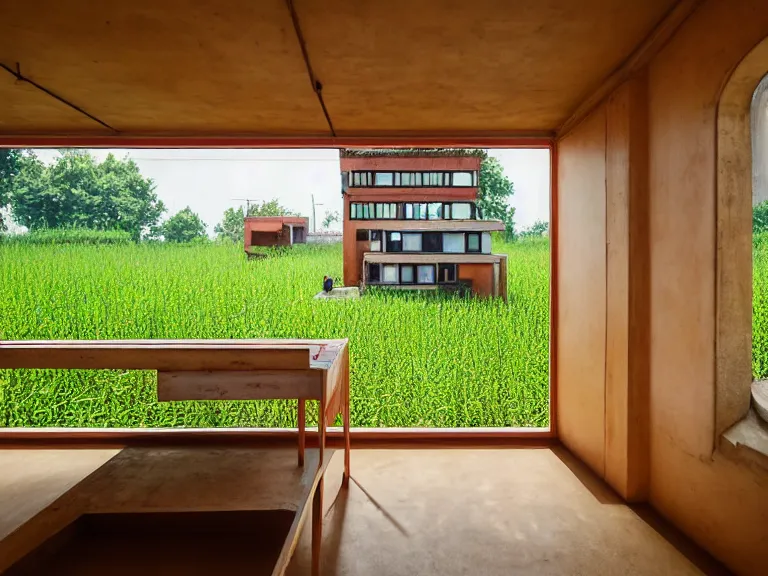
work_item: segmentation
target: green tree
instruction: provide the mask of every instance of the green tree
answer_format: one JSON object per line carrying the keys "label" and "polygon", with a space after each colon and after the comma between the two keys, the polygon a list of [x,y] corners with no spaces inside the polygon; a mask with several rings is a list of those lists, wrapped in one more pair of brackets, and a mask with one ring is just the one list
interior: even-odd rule
{"label": "green tree", "polygon": [[514,193],[514,186],[504,173],[503,168],[497,159],[486,155],[481,163],[477,201],[485,219],[500,220],[504,222],[507,239],[514,238],[514,217],[515,209],[507,204]]}
{"label": "green tree", "polygon": [[243,242],[244,238],[244,208],[241,206],[236,209],[232,208],[228,208],[223,215],[222,221],[214,227],[214,231],[217,235],[217,238],[221,240],[230,240],[235,243]]}
{"label": "green tree", "polygon": [[536,237],[540,237],[549,233],[549,223],[541,220],[538,220],[528,228],[523,229],[519,235],[521,238]]}
{"label": "green tree", "polygon": [[263,217],[288,216],[298,216],[298,214],[289,210],[286,208],[280,205],[277,199],[272,199],[272,200],[254,204],[249,207],[248,212],[248,216]]}
{"label": "green tree", "polygon": [[768,232],[768,200],[766,200],[753,207],[753,233]]}
{"label": "green tree", "polygon": [[[21,151],[14,149],[0,149],[0,210],[2,210],[10,202],[10,193],[16,177],[17,177],[21,166]],[[0,212],[0,232],[6,231],[6,224],[3,220],[3,214]]]}
{"label": "green tree", "polygon": [[206,226],[199,216],[188,206],[171,217],[162,224],[161,231],[166,241],[180,243],[191,242],[195,240],[204,238],[206,233]]}
{"label": "green tree", "polygon": [[322,222],[322,227],[327,229],[335,222],[340,222],[341,219],[338,211],[326,211],[325,216]]}
{"label": "green tree", "polygon": [[22,155],[19,172],[9,193],[14,219],[31,230],[43,228],[76,227],[97,230],[121,230],[129,233],[134,240],[138,240],[156,225],[165,208],[155,193],[153,180],[142,177],[137,165],[130,159],[119,160],[111,154],[100,164],[87,151],[63,150],[60,157],[50,166],[46,166],[33,154]]}

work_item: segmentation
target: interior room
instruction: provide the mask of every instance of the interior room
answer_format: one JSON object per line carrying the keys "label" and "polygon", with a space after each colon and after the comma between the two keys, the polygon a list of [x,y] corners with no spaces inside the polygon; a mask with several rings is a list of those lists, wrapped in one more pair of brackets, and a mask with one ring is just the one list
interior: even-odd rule
{"label": "interior room", "polygon": [[0,369],[156,370],[158,399],[281,399],[297,401],[297,429],[132,428],[128,429],[1,428],[0,438],[0,571],[10,574],[95,573],[436,574],[764,574],[768,553],[768,397],[753,342],[753,207],[766,162],[759,86],[768,73],[768,5],[762,0],[535,0],[452,2],[305,0],[98,3],[4,3],[0,8],[0,148],[542,148],[550,150],[550,421],[547,429],[363,429],[350,427],[350,374],[356,367],[347,339],[205,340],[0,341]]}

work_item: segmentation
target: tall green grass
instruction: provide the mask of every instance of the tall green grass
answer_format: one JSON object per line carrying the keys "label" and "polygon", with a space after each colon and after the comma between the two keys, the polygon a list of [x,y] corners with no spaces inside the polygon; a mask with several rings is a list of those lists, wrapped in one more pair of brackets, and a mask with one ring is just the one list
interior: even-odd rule
{"label": "tall green grass", "polygon": [[88,245],[113,244],[128,244],[133,241],[130,233],[118,230],[105,231],[82,228],[59,228],[57,229],[40,229],[23,234],[9,235],[0,235],[0,244],[33,245],[48,245],[65,244]]}
{"label": "tall green grass", "polygon": [[753,238],[753,333],[752,360],[753,378],[758,379],[768,379],[768,232],[757,234]]}
{"label": "tall green grass", "polygon": [[[240,247],[215,244],[183,246],[136,244],[112,246],[37,246],[20,244],[0,245],[0,339],[350,338],[352,425],[369,427],[420,426],[428,427],[541,426],[548,425],[549,249],[545,239],[511,244],[495,242],[494,251],[508,253],[508,302],[446,296],[437,298],[409,292],[372,291],[359,300],[314,301],[325,274],[342,277],[341,245],[301,247],[263,259],[247,261]],[[154,372],[21,371],[0,371],[0,424],[7,426],[91,426],[124,427],[187,426],[295,426],[295,412],[289,402],[157,403]]]}

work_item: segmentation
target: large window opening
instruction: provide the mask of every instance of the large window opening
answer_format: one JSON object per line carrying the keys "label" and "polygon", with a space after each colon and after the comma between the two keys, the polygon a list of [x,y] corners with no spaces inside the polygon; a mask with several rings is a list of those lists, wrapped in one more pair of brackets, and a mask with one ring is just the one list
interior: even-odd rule
{"label": "large window opening", "polygon": [[752,192],[753,272],[752,276],[753,302],[752,327],[752,365],[754,404],[757,412],[768,422],[768,74],[758,85],[753,96],[751,110],[752,158]]}
{"label": "large window opening", "polygon": [[[470,151],[420,151],[431,160],[410,159],[403,168],[366,169],[364,156],[349,159],[337,150],[13,150],[15,170],[2,220],[9,226],[0,239],[0,340],[255,339],[259,338],[350,339],[351,426],[382,428],[546,428],[550,421],[549,378],[550,350],[549,154],[547,149]],[[296,426],[296,407],[289,401],[158,402],[154,371],[0,370],[0,426],[50,428],[267,428]],[[347,300],[320,299],[327,276],[335,287],[368,284],[359,297]],[[503,277],[507,299],[493,290]],[[308,424],[315,424],[316,410],[307,408]]]}

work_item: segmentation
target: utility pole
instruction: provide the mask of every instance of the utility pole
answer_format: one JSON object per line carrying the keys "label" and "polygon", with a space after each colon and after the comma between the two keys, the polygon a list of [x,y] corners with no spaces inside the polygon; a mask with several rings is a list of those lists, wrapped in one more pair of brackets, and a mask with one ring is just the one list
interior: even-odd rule
{"label": "utility pole", "polygon": [[315,203],[313,194],[311,194],[312,208],[313,233],[317,232],[316,231],[316,211],[315,207],[318,206],[324,206],[324,204],[322,203]]}
{"label": "utility pole", "polygon": [[234,198],[230,200],[245,202],[246,202],[246,209],[245,216],[249,215],[250,202],[257,202],[261,201],[257,199],[241,198]]}

